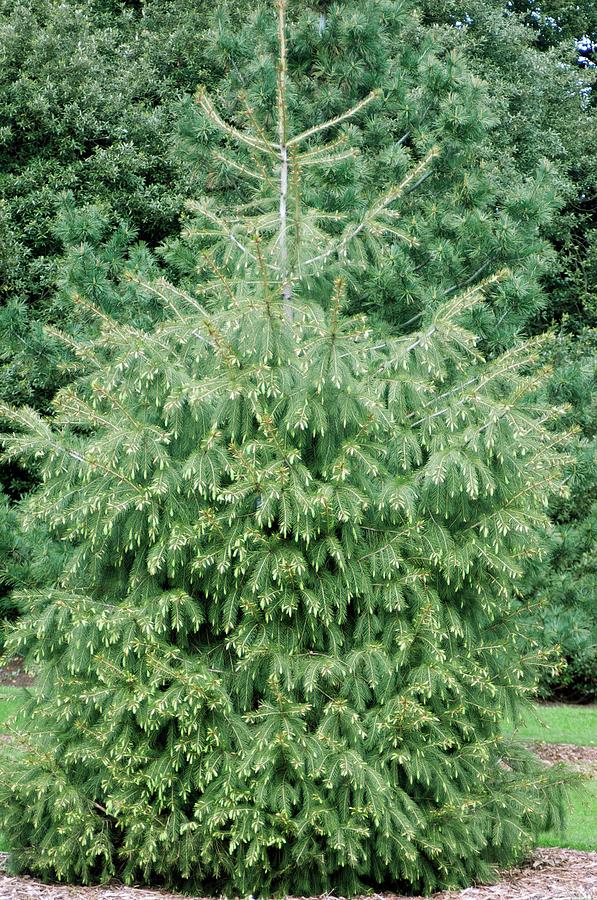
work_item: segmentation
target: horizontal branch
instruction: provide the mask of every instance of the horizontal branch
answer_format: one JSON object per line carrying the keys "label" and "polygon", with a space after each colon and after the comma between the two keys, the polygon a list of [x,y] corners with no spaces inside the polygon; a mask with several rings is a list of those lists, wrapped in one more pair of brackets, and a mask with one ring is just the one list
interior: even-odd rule
{"label": "horizontal branch", "polygon": [[253,178],[261,183],[265,183],[267,181],[266,177],[259,172],[235,161],[231,159],[221,152],[213,151],[213,157],[228,167],[240,173],[249,178]]}
{"label": "horizontal branch", "polygon": [[219,229],[221,236],[229,238],[242,253],[247,256],[255,262],[257,261],[257,257],[238,239],[226,221],[219,216],[196,201],[191,201],[186,205],[189,209],[202,215]]}
{"label": "horizontal branch", "polygon": [[307,166],[326,165],[333,165],[344,160],[352,158],[357,158],[360,154],[358,148],[352,148],[342,152],[325,156],[312,156],[305,158],[299,156],[296,162],[300,169]]}

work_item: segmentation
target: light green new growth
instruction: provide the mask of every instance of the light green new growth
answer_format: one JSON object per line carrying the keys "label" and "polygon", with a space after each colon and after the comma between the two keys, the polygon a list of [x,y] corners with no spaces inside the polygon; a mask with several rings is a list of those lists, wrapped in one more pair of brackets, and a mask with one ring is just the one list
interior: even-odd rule
{"label": "light green new growth", "polygon": [[[348,318],[342,311],[345,286],[336,266],[339,256],[371,252],[395,226],[398,199],[435,161],[432,150],[404,182],[375,201],[363,216],[323,227],[324,217],[302,200],[303,167],[342,156],[334,132],[369,103],[368,97],[342,117],[294,136],[285,126],[285,7],[279,0],[279,112],[274,128],[228,126],[205,93],[198,95],[202,110],[227,139],[225,158],[259,184],[243,209],[222,209],[205,199],[196,204],[197,228],[209,237],[211,279],[198,296],[163,280],[151,283],[131,276],[139,292],[160,298],[167,316],[151,333],[116,322],[80,295],[79,307],[96,316],[101,334],[78,351],[82,377],[58,396],[53,423],[28,410],[2,410],[17,430],[6,438],[8,456],[36,459],[45,482],[28,507],[28,522],[42,521],[75,546],[72,558],[54,589],[24,594],[29,611],[9,640],[39,671],[39,692],[31,702],[18,744],[2,764],[0,825],[13,851],[10,865],[45,877],[90,882],[115,876],[217,895],[354,893],[370,888],[429,890],[490,878],[494,867],[519,859],[558,812],[560,772],[535,766],[529,753],[500,734],[500,720],[531,693],[537,666],[550,664],[527,642],[513,588],[526,556],[537,552],[535,536],[549,490],[559,486],[559,455],[536,397],[533,343],[486,362],[460,319],[500,277],[499,273],[439,306],[417,331],[396,339],[376,336],[364,318]],[[310,273],[325,269],[334,284],[322,307],[310,299]],[[330,143],[310,145],[326,129]]]}

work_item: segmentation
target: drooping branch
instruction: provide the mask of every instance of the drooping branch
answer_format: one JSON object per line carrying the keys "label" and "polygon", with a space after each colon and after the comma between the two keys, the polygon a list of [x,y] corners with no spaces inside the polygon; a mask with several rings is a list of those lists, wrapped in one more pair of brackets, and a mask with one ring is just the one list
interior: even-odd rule
{"label": "drooping branch", "polygon": [[264,139],[256,137],[238,129],[228,123],[220,116],[208,95],[204,87],[198,89],[196,96],[196,102],[210,121],[219,129],[235,140],[251,148],[270,154],[275,151],[274,146],[266,142]]}
{"label": "drooping branch", "polygon": [[479,304],[485,292],[492,286],[501,282],[511,274],[510,269],[503,268],[469,288],[465,291],[450,300],[443,302],[438,308],[433,318],[435,323],[448,322],[452,321],[456,315],[465,311]]}
{"label": "drooping branch", "polygon": [[234,160],[217,150],[213,152],[213,157],[221,162],[226,166],[249,178],[256,180],[262,184],[265,180],[264,176],[257,170],[250,168]]}
{"label": "drooping branch", "polygon": [[[192,210],[197,212],[214,225],[219,233],[228,238],[243,254],[256,262],[256,258],[249,248],[240,241],[228,223],[222,217],[215,213],[204,205],[196,201],[187,202],[187,207]],[[194,229],[189,229],[187,233],[192,234]]]}

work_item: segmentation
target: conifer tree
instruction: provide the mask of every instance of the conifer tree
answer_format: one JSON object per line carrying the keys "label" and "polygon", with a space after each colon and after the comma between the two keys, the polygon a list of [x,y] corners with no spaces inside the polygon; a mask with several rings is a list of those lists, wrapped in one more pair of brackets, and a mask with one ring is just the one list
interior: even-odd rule
{"label": "conifer tree", "polygon": [[23,654],[40,675],[16,741],[4,758],[0,783],[0,824],[11,849],[10,866],[45,877],[88,882],[118,877],[213,893],[311,893],[333,889],[346,895],[378,886],[426,891],[492,877],[493,867],[518,860],[558,812],[559,772],[536,767],[530,754],[504,737],[499,723],[531,694],[541,655],[528,645],[513,587],[526,555],[535,552],[547,491],[558,486],[559,453],[537,396],[536,343],[485,361],[463,320],[509,274],[499,271],[428,309],[408,335],[388,338],[345,312],[349,277],[358,290],[358,266],[366,253],[382,256],[386,236],[402,238],[400,203],[406,192],[442,162],[442,148],[426,145],[398,182],[344,216],[319,207],[309,188],[312,170],[341,168],[355,151],[342,143],[343,128],[380,100],[375,88],[331,120],[294,130],[289,110],[294,88],[287,65],[285,0],[277,0],[277,100],[271,121],[252,114],[245,128],[228,122],[205,90],[197,98],[204,117],[222,136],[221,163],[247,180],[238,206],[204,198],[193,204],[194,227],[203,249],[202,278],[195,290],[130,273],[141,300],[161,301],[164,318],[153,330],[115,320],[83,294],[73,295],[78,308],[98,321],[98,337],[79,341],[63,336],[80,371],[78,381],[58,394],[53,423],[30,409],[1,409],[16,428],[6,439],[8,457],[36,459],[44,484],[29,502],[26,525],[41,521],[75,548],[54,588],[21,594],[29,610],[10,637],[10,650]]}
{"label": "conifer tree", "polygon": [[12,599],[10,593],[15,581],[15,572],[21,569],[25,556],[22,545],[22,539],[19,533],[16,513],[9,505],[7,496],[0,490],[0,620],[12,619],[18,614],[19,610]]}

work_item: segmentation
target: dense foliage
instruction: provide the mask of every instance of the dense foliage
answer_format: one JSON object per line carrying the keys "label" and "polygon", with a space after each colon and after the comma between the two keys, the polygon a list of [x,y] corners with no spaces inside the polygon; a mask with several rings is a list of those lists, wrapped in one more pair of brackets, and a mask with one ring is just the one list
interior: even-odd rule
{"label": "dense foliage", "polygon": [[79,543],[74,562],[57,589],[25,595],[29,610],[10,645],[40,666],[40,690],[29,711],[34,727],[21,761],[12,750],[2,782],[3,825],[18,865],[41,875],[86,880],[121,875],[217,892],[321,891],[332,883],[345,893],[383,884],[428,888],[489,877],[488,863],[518,859],[547,820],[542,797],[550,775],[500,737],[500,718],[528,689],[532,659],[510,587],[529,551],[551,463],[548,433],[536,428],[536,411],[522,399],[526,384],[515,371],[528,360],[524,352],[485,365],[473,357],[473,340],[452,320],[465,301],[439,312],[422,332],[378,350],[356,322],[308,306],[291,330],[282,318],[276,282],[211,318],[164,283],[157,286],[178,314],[149,335],[108,322],[99,349],[112,360],[60,398],[56,430],[33,414],[14,415],[26,435],[10,441],[18,452],[46,456],[46,483],[36,501],[37,515]]}
{"label": "dense foliage", "polygon": [[548,387],[548,401],[556,405],[566,404],[568,409],[564,420],[557,423],[557,427],[575,428],[576,436],[569,449],[573,454],[567,477],[570,490],[568,498],[553,501],[551,510],[552,526],[546,534],[548,556],[531,567],[526,579],[525,592],[529,599],[542,604],[535,618],[538,638],[544,646],[561,646],[566,665],[556,678],[546,673],[541,682],[541,692],[545,697],[554,696],[593,702],[597,697],[597,393],[597,344],[595,331],[583,334],[573,341],[561,335],[549,355],[555,370]]}
{"label": "dense foliage", "polygon": [[0,494],[0,623],[3,628],[21,614],[22,607],[15,589],[40,587],[59,577],[68,551],[61,542],[53,540],[44,526],[33,528],[32,533],[23,533],[17,511],[4,494]]}
{"label": "dense foliage", "polygon": [[206,123],[220,133],[222,162],[241,183],[221,200],[203,196],[193,204],[188,254],[201,249],[204,263],[190,286],[130,271],[127,292],[162,303],[162,320],[153,328],[116,320],[84,293],[72,293],[77,306],[95,319],[95,334],[61,336],[79,376],[57,395],[53,422],[28,409],[2,408],[15,430],[5,437],[9,456],[37,461],[44,483],[27,502],[25,522],[71,542],[74,550],[52,589],[20,591],[26,610],[8,645],[37,667],[40,676],[17,742],[2,761],[0,823],[12,850],[10,865],[48,877],[93,881],[118,876],[219,894],[353,892],[387,886],[425,891],[491,877],[495,866],[519,860],[559,812],[559,774],[502,735],[503,713],[516,715],[550,656],[528,641],[523,605],[512,589],[537,545],[548,492],[560,488],[561,457],[541,395],[537,341],[485,360],[469,327],[484,294],[488,306],[512,276],[504,270],[421,309],[417,328],[393,337],[344,312],[373,267],[391,267],[383,237],[400,242],[411,191],[443,173],[445,148],[419,142],[376,196],[364,190],[358,169],[350,169],[357,203],[331,215],[316,172],[353,166],[354,148],[342,138],[348,124],[377,109],[378,93],[366,94],[344,113],[309,126],[295,109],[291,35],[280,0],[278,21],[259,9],[256,21],[277,52],[276,100],[270,117],[252,110],[248,123],[226,122],[205,90],[197,98]]}
{"label": "dense foliage", "polygon": [[[538,159],[522,173],[504,163],[502,154],[494,153],[491,134],[498,121],[486,85],[470,73],[461,54],[445,48],[433,30],[420,29],[417,15],[406,4],[347,0],[340,4],[325,4],[323,13],[305,3],[291,4],[289,71],[294,81],[289,111],[298,128],[344,112],[374,88],[383,92],[379,102],[370,105],[356,126],[342,130],[342,146],[347,155],[342,167],[316,167],[308,173],[309,196],[316,196],[330,218],[316,224],[328,232],[339,228],[335,215],[358,217],[374,199],[399,180],[412,159],[419,159],[438,141],[441,145],[441,159],[430,171],[422,171],[403,199],[394,232],[384,234],[380,265],[368,262],[365,245],[353,270],[345,272],[352,306],[390,324],[394,332],[409,329],[424,310],[499,267],[516,266],[516,275],[505,279],[489,304],[478,310],[475,326],[492,349],[506,346],[543,302],[537,279],[545,268],[546,246],[539,233],[555,207],[555,185],[548,168]],[[267,123],[275,110],[276,68],[271,32],[264,14],[234,31],[232,18],[222,13],[212,35],[214,55],[226,62],[227,76],[219,83],[224,112],[231,121],[245,122],[248,110]],[[196,107],[191,104],[185,127],[187,157],[197,166],[203,186],[213,195],[231,196],[237,180],[214,150],[213,135]],[[319,235],[313,230],[302,237],[316,243]],[[192,252],[188,264],[192,274],[197,264]],[[260,41],[265,51],[255,55],[254,48]],[[182,254],[181,269],[189,257]],[[353,297],[353,280],[359,285]],[[168,260],[177,263],[174,251]]]}
{"label": "dense foliage", "polygon": [[549,276],[543,279],[546,303],[540,313],[531,318],[530,328],[540,331],[555,321],[566,320],[566,329],[573,332],[597,323],[596,289],[595,198],[597,190],[597,166],[593,149],[597,140],[597,119],[595,112],[596,69],[592,67],[593,37],[597,48],[597,24],[594,4],[536,3],[518,0],[505,6],[500,0],[470,0],[465,7],[457,0],[421,2],[424,24],[442,27],[442,39],[447,47],[456,47],[466,55],[468,65],[490,84],[502,127],[492,131],[492,143],[500,152],[504,163],[521,172],[531,171],[541,159],[549,159],[556,168],[566,203],[545,232],[557,253]]}
{"label": "dense foliage", "polygon": [[545,155],[557,166],[566,203],[549,228],[550,240],[557,253],[550,273],[543,280],[546,302],[538,314],[533,314],[526,328],[535,333],[556,322],[561,335],[552,362],[556,370],[547,396],[548,402],[568,402],[572,408],[560,427],[579,426],[582,440],[570,448],[577,458],[570,471],[572,490],[570,501],[552,504],[553,527],[545,535],[549,554],[530,570],[526,584],[527,595],[543,605],[535,621],[538,637],[547,644],[561,646],[567,666],[556,678],[546,676],[541,685],[542,696],[590,700],[597,694],[596,586],[594,564],[597,554],[594,514],[596,457],[594,422],[594,340],[585,333],[597,324],[597,255],[596,224],[597,165],[593,148],[597,141],[597,117],[595,113],[595,87],[597,36],[597,8],[594,3],[549,2],[538,4],[525,0],[508,2],[505,16],[502,2],[468,2],[465,8],[452,0],[422,4],[425,23],[452,23],[443,29],[444,41],[465,51],[469,65],[489,81],[507,127],[492,134],[492,138],[523,172]]}
{"label": "dense foliage", "polygon": [[[403,259],[404,246],[382,284],[370,278],[362,301],[396,326],[418,312],[418,304],[432,301],[437,279],[452,288],[485,265],[485,271],[524,258],[515,284],[504,285],[496,329],[489,320],[476,325],[504,347],[545,303],[535,282],[544,267],[534,226],[541,225],[567,263],[555,271],[549,285],[553,300],[540,318],[540,325],[564,310],[583,320],[594,282],[594,249],[589,248],[590,202],[595,192],[593,154],[595,121],[585,107],[569,22],[556,49],[544,53],[532,46],[533,32],[496,3],[468,4],[473,25],[456,29],[461,11],[449,3],[418,4],[420,25],[407,4],[385,4],[383,28],[378,20],[382,5],[351,3],[318,5],[327,22],[321,37],[309,27],[307,12],[296,26],[295,73],[305,116],[310,117],[316,93],[320,91],[325,116],[376,84],[390,90],[385,114],[380,110],[355,139],[372,150],[367,178],[385,178],[401,149],[390,143],[412,129],[411,142],[436,131],[452,135],[453,163],[434,175],[434,193],[454,215],[434,218],[421,194],[416,202],[420,248]],[[226,107],[240,71],[262,74],[259,61],[251,59],[252,44],[244,0],[220,4],[228,24],[214,23],[212,10],[173,0],[130,4],[37,0],[24,4],[0,3],[1,100],[0,105],[0,390],[5,398],[31,403],[44,412],[59,383],[54,356],[38,325],[61,322],[63,306],[55,307],[54,283],[61,268],[62,245],[52,226],[65,191],[71,191],[78,206],[102,204],[107,215],[126,224],[151,246],[177,234],[184,199],[194,192],[196,178],[171,147],[182,96],[192,94],[200,82],[219,87]],[[533,180],[546,159],[557,168],[561,192],[572,201],[548,228],[553,183],[544,176],[538,185]],[[341,181],[326,184],[333,202],[350,203],[350,180],[344,193]],[[271,101],[271,83],[264,81],[264,95],[250,98],[259,106]],[[389,61],[404,74],[401,87],[388,70]],[[296,0],[292,7],[296,16],[309,5]],[[471,81],[467,64],[485,83]]]}
{"label": "dense foliage", "polygon": [[11,591],[14,586],[15,573],[20,571],[25,559],[25,553],[22,548],[17,516],[14,510],[9,505],[8,499],[4,494],[0,494],[0,620],[13,620],[20,610],[11,596]]}
{"label": "dense foliage", "polygon": [[155,244],[176,229],[184,199],[189,196],[190,185],[169,147],[180,97],[201,82],[217,78],[217,61],[205,66],[206,7],[181,2],[103,5],[93,0],[59,3],[43,0],[16,3],[0,2],[0,171],[0,305],[2,396],[45,407],[57,385],[53,366],[44,359],[45,345],[37,324],[55,320],[54,291],[62,245],[52,226],[65,191],[73,192],[78,206],[100,203],[115,220],[126,222],[143,240]]}

